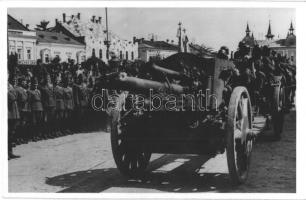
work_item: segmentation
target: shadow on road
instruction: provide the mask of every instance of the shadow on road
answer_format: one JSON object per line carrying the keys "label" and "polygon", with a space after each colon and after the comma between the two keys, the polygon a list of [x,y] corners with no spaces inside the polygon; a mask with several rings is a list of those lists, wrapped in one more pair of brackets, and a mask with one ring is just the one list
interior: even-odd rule
{"label": "shadow on road", "polygon": [[[80,192],[85,193],[91,193],[102,192],[112,187],[131,188],[138,188],[151,189],[170,192],[205,192],[209,191],[228,192],[232,189],[228,174],[220,173],[200,173],[199,170],[204,163],[210,158],[206,156],[184,155],[165,155],[151,162],[149,166],[148,171],[142,179],[132,179],[122,176],[119,171],[115,168],[98,169],[92,170],[80,171],[49,178],[47,178],[46,183],[55,186],[61,186],[67,188],[58,192],[76,193]],[[161,167],[179,159],[185,160],[186,162],[169,171],[163,171]]]}

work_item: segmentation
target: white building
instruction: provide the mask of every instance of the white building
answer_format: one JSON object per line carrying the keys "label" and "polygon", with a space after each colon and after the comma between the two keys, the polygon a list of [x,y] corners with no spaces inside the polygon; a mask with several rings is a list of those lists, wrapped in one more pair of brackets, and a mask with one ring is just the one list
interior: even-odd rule
{"label": "white building", "polygon": [[106,39],[107,41],[106,29],[103,24],[101,17],[92,16],[92,18],[88,20],[81,20],[80,12],[76,15],[72,15],[67,18],[65,13],[63,13],[63,19],[61,22],[56,19],[56,26],[51,29],[51,31],[60,32],[72,37],[77,40],[86,43],[86,58],[90,58],[93,54],[98,58],[102,60],[107,63],[111,56],[115,56],[122,59],[133,60],[138,58],[138,44],[132,41],[123,40],[115,34],[109,31],[109,39],[110,43],[109,52],[110,57],[107,59],[107,52]]}
{"label": "white building", "polygon": [[176,53],[178,53],[178,46],[162,41],[154,41],[152,40],[150,41],[142,39],[139,39],[138,50],[139,58],[143,61],[147,62],[151,59],[157,58],[162,59],[166,58]]}
{"label": "white building", "polygon": [[36,56],[36,32],[32,31],[29,30],[27,26],[25,26],[21,23],[9,15],[8,16],[8,48],[9,54],[13,54],[17,53],[18,55],[18,64],[23,65],[35,65],[37,57]]}
{"label": "white building", "polygon": [[51,62],[51,60],[57,57],[59,57],[61,62],[67,62],[69,58],[70,59],[74,60],[76,64],[77,63],[80,63],[86,60],[85,44],[75,40],[68,36],[61,33],[52,32],[48,31],[37,31],[37,49],[36,53],[37,58],[40,58],[43,63],[47,63]]}

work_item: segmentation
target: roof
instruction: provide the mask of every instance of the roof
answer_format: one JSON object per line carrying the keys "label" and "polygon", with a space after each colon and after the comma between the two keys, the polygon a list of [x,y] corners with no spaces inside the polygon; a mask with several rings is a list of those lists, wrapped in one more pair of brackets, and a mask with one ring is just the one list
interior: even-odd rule
{"label": "roof", "polygon": [[85,45],[81,43],[66,35],[61,33],[46,31],[36,31],[37,33],[37,38],[38,42],[45,43],[50,43],[67,44],[76,45],[80,45],[84,46]]}
{"label": "roof", "polygon": [[166,42],[162,41],[150,41],[144,40],[139,43],[139,47],[144,46],[149,48],[153,48],[158,49],[167,50],[178,51],[178,46],[170,44]]}
{"label": "roof", "polygon": [[24,26],[24,25],[14,18],[12,16],[8,15],[8,29],[19,30],[25,31],[29,31],[29,29]]}

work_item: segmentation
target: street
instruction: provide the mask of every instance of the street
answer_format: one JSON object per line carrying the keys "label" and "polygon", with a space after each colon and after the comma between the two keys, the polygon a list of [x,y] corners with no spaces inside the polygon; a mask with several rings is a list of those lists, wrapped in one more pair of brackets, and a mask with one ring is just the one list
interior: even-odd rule
{"label": "street", "polygon": [[148,168],[148,172],[142,180],[129,179],[122,176],[117,169],[112,156],[109,133],[103,132],[98,132],[83,134],[77,134],[20,145],[15,148],[14,152],[22,157],[9,161],[9,192],[88,192],[92,193],[103,192],[173,192],[240,192],[296,192],[296,111],[291,111],[286,117],[281,141],[275,142],[269,140],[269,130],[260,134],[253,149],[252,161],[248,179],[246,183],[237,187],[230,186],[225,153],[212,158],[206,156],[190,155],[153,154]]}

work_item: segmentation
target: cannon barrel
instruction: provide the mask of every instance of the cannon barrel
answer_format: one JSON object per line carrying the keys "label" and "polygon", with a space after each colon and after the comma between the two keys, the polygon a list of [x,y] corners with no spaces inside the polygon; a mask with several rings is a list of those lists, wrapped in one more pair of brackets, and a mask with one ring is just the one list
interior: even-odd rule
{"label": "cannon barrel", "polygon": [[155,70],[156,71],[163,73],[173,78],[182,79],[188,79],[191,77],[186,76],[186,75],[176,71],[172,70],[159,66],[154,63],[151,66],[151,68]]}
{"label": "cannon barrel", "polygon": [[118,77],[114,82],[117,88],[115,89],[118,89],[136,92],[142,92],[146,93],[150,91],[151,88],[154,91],[166,91],[170,93],[180,94],[184,93],[188,91],[188,88],[177,84],[171,84],[163,83],[155,81],[143,79],[135,77],[130,77],[125,73],[120,73]]}

